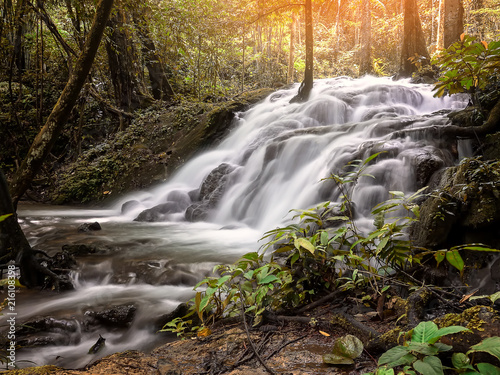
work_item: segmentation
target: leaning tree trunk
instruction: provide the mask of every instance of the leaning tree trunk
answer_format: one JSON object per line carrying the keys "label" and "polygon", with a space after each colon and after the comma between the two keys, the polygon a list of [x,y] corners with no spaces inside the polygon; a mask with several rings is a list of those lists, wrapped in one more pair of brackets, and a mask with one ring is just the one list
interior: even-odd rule
{"label": "leaning tree trunk", "polygon": [[314,42],[313,35],[313,28],[312,5],[312,0],[305,0],[305,33],[306,55],[306,64],[305,68],[304,79],[299,88],[298,93],[294,98],[292,98],[291,102],[304,102],[308,100],[311,91],[313,87],[313,46]]}
{"label": "leaning tree trunk", "polygon": [[49,154],[57,138],[64,127],[90,71],[93,62],[111,11],[113,0],[101,0],[97,7],[92,27],[81,54],[77,60],[74,68],[62,93],[58,101],[54,107],[45,124],[36,137],[21,166],[16,172],[12,180],[10,187],[10,191],[15,208],[18,201],[28,188],[41,167],[46,158]]}
{"label": "leaning tree trunk", "polygon": [[404,5],[404,30],[399,74],[404,77],[408,77],[418,69],[411,61],[410,58],[419,57],[425,58],[422,65],[430,64],[430,57],[426,45],[425,39],[418,12],[417,1],[415,0],[405,0]]}

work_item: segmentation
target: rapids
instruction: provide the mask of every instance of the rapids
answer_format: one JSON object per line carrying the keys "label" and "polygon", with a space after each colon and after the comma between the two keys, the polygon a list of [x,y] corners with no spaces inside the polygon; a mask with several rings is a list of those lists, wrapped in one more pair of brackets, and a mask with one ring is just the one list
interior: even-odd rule
{"label": "rapids", "polygon": [[[53,254],[65,244],[83,243],[97,246],[107,251],[78,258],[78,267],[73,276],[75,290],[59,294],[26,292],[18,293],[16,308],[18,323],[46,316],[64,321],[69,330],[59,328],[44,334],[50,344],[18,350],[18,365],[51,364],[74,368],[83,366],[107,354],[128,349],[148,350],[167,338],[155,333],[154,321],[194,295],[192,287],[212,269],[215,264],[232,262],[245,252],[254,251],[260,246],[259,239],[264,232],[280,225],[290,218],[289,210],[313,207],[323,201],[336,201],[340,195],[333,183],[320,181],[332,173],[338,173],[348,161],[365,158],[376,152],[385,151],[367,171],[376,178],[361,178],[353,193],[359,227],[369,229],[371,222],[369,213],[374,205],[387,198],[390,189],[411,193],[427,183],[431,174],[437,169],[457,163],[464,147],[444,144],[440,139],[431,139],[417,131],[404,138],[392,137],[395,131],[448,123],[447,112],[465,107],[466,103],[461,97],[433,98],[431,86],[371,77],[357,79],[339,78],[316,81],[309,102],[289,104],[299,85],[273,93],[264,101],[245,112],[237,114],[232,130],[225,140],[214,149],[204,151],[187,163],[168,181],[149,190],[129,194],[103,210],[95,210],[27,205],[21,205],[19,211],[22,226],[33,246]],[[85,319],[92,311],[132,304],[136,309],[133,320],[124,327],[89,326]],[[154,222],[134,221],[143,211],[167,203],[173,208],[159,215]],[[222,164],[226,166],[214,185],[200,188],[207,176]],[[103,231],[80,233],[76,230],[82,222],[100,222]],[[107,339],[105,348],[97,354],[86,354],[100,334]],[[185,221],[186,212],[202,212],[195,222]],[[126,202],[135,202],[124,210]]]}

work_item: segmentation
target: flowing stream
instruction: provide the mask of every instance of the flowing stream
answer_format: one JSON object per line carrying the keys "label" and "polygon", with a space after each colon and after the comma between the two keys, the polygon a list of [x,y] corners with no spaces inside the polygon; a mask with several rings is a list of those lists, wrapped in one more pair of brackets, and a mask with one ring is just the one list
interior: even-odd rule
{"label": "flowing stream", "polygon": [[[204,152],[190,161],[163,185],[126,196],[105,209],[97,210],[23,204],[19,210],[22,226],[33,246],[53,254],[66,244],[83,244],[95,246],[99,251],[78,258],[78,268],[72,275],[76,290],[62,293],[24,291],[17,296],[17,321],[33,321],[40,317],[52,317],[54,325],[49,332],[37,332],[32,342],[47,344],[19,350],[17,354],[18,365],[51,364],[74,368],[84,366],[102,356],[128,349],[148,350],[167,339],[155,332],[160,317],[194,295],[192,287],[219,263],[233,262],[244,253],[257,250],[263,233],[280,225],[290,218],[289,210],[313,207],[323,201],[337,201],[339,193],[331,181],[320,181],[332,173],[338,173],[346,163],[356,159],[364,159],[375,152],[386,151],[366,170],[376,178],[361,178],[353,193],[358,227],[368,229],[372,222],[369,213],[374,205],[388,198],[388,190],[398,190],[410,193],[425,185],[434,171],[453,164],[469,151],[461,145],[448,145],[417,131],[408,132],[406,137],[393,136],[395,131],[448,123],[446,115],[450,110],[463,108],[467,103],[459,97],[433,99],[430,86],[370,77],[360,79],[340,78],[316,81],[309,102],[290,105],[289,100],[296,94],[298,86],[273,93],[263,102],[236,117],[232,131],[218,147]],[[88,318],[94,314],[118,306],[128,306],[132,317],[121,327],[99,324]],[[103,230],[83,233],[76,231],[80,224],[99,221]],[[96,354],[86,354],[101,334],[106,340],[106,346]],[[155,211],[143,221],[133,220],[148,212]]]}

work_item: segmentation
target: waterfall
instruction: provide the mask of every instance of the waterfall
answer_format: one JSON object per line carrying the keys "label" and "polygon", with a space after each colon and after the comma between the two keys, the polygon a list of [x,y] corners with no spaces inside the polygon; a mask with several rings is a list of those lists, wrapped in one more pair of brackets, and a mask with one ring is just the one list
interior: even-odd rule
{"label": "waterfall", "polygon": [[[385,152],[367,172],[377,178],[360,180],[353,194],[360,215],[367,215],[373,206],[386,198],[390,190],[413,192],[427,182],[432,172],[444,166],[453,164],[457,157],[456,147],[443,148],[439,140],[425,138],[425,134],[417,132],[411,137],[394,137],[396,131],[447,123],[446,111],[464,107],[465,101],[458,97],[433,98],[431,85],[415,85],[405,81],[393,81],[389,78],[366,77],[359,79],[344,77],[316,81],[308,102],[289,104],[290,99],[296,94],[297,86],[275,92],[264,101],[246,112],[237,114],[232,132],[219,146],[198,156],[188,163],[167,183],[150,191],[125,198],[119,205],[130,199],[136,201],[133,209],[126,212],[125,217],[144,221],[207,221],[225,226],[234,225],[266,230],[283,222],[291,209],[304,209],[323,201],[335,201],[339,195],[334,186],[320,181],[334,173],[339,173],[348,162],[365,158],[376,152]],[[156,207],[152,216],[151,207]]]}
{"label": "waterfall", "polygon": [[[370,212],[373,206],[388,197],[388,191],[397,190],[410,193],[427,184],[434,171],[457,162],[459,156],[470,152],[466,144],[448,144],[438,139],[431,139],[417,128],[448,123],[447,112],[466,106],[466,102],[457,97],[433,99],[431,86],[371,77],[357,79],[341,78],[316,81],[308,102],[300,104],[288,102],[297,92],[298,86],[278,91],[247,111],[237,114],[231,132],[222,143],[192,159],[168,181],[157,187],[128,195],[106,210],[98,210],[27,205],[18,210],[23,228],[32,245],[54,254],[65,244],[84,244],[97,247],[96,252],[78,256],[78,267],[74,271],[74,290],[58,294],[19,294],[16,304],[18,322],[28,326],[45,322],[38,331],[17,339],[30,344],[16,354],[21,366],[49,364],[68,367],[82,367],[102,356],[128,349],[146,350],[166,339],[156,333],[164,322],[159,318],[193,296],[192,287],[211,272],[215,264],[234,262],[245,253],[256,251],[263,233],[289,220],[291,209],[306,209],[326,201],[337,202],[340,194],[332,180],[321,181],[334,173],[339,173],[346,164],[383,151],[365,171],[375,178],[360,178],[352,192],[358,229],[367,230],[371,224]],[[118,327],[102,321],[109,309],[131,317]],[[102,231],[88,233],[76,231],[80,223],[97,221],[102,222]],[[86,354],[101,334],[106,340],[106,347],[96,355]]]}

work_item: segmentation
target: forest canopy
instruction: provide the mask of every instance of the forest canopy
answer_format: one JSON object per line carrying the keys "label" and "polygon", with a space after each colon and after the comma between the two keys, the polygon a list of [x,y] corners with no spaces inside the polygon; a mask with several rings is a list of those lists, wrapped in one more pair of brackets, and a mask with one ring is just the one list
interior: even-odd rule
{"label": "forest canopy", "polygon": [[[52,148],[53,163],[65,158],[73,159],[100,139],[127,127],[135,111],[150,107],[156,100],[172,102],[182,100],[219,101],[248,90],[302,81],[307,66],[304,2],[277,0],[270,1],[256,0],[220,1],[188,0],[135,2],[122,0],[115,3],[89,76],[58,143]],[[417,69],[418,63],[429,62],[430,57],[457,40],[462,32],[488,42],[495,38],[500,20],[500,3],[495,0],[356,0],[315,0],[310,3],[313,21],[314,79],[344,75],[356,77],[367,73],[377,75],[393,75]],[[9,175],[18,169],[34,138],[49,115],[66,83],[91,27],[96,5],[95,1],[54,1],[4,0],[0,20],[0,107],[2,151],[0,167]],[[409,16],[421,26],[420,41],[411,41],[404,38]],[[422,52],[405,52],[404,47],[413,43],[424,43]],[[409,35],[416,34],[413,25]],[[414,59],[409,63],[405,53]],[[401,68],[406,63],[410,68]]]}

